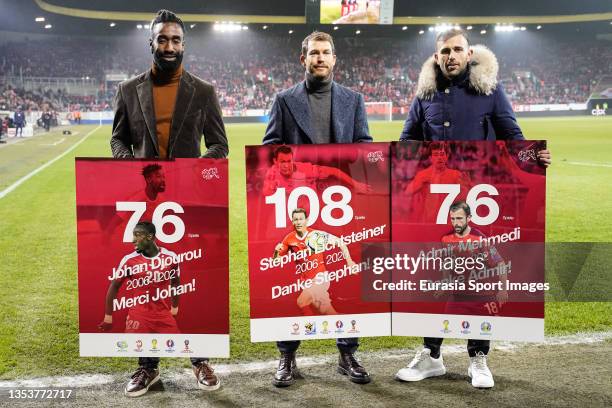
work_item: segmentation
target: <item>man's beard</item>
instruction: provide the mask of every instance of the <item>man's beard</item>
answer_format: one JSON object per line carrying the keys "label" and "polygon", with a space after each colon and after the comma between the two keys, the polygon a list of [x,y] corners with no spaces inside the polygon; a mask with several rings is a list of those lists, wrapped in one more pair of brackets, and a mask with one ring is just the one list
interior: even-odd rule
{"label": "man's beard", "polygon": [[183,56],[183,52],[178,52],[171,54],[166,54],[166,56],[174,56],[176,57],[174,61],[169,61],[164,59],[164,54],[157,50],[154,54],[154,63],[158,69],[162,72],[168,73],[176,71],[182,62]]}
{"label": "man's beard", "polygon": [[312,70],[308,69],[306,71],[306,76],[315,81],[322,82],[327,81],[331,78],[333,74],[333,70],[329,70],[326,76],[321,76],[316,74],[317,71],[313,68]]}
{"label": "man's beard", "polygon": [[455,227],[455,230],[456,234],[461,235],[465,232],[467,228],[467,223],[466,225],[460,226]]}

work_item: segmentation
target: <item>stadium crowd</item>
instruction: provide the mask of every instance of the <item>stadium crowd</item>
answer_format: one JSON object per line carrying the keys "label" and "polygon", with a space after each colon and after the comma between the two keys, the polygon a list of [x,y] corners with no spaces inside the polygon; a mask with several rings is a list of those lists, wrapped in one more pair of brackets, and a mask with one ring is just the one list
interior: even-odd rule
{"label": "stadium crowd", "polygon": [[[121,42],[89,41],[70,39],[65,41],[45,40],[6,43],[0,46],[0,110],[13,110],[20,106],[27,111],[43,110],[47,108],[62,111],[97,111],[111,109],[116,83],[105,81],[105,72],[120,72],[130,77],[144,71],[150,62],[150,56],[143,52],[140,43],[120,49]],[[268,109],[276,93],[304,79],[299,64],[299,40],[295,38],[259,37],[224,42],[208,38],[188,47],[185,55],[184,64],[189,71],[215,84],[221,105],[225,112],[239,112],[248,109]],[[548,40],[548,43],[534,44],[529,51],[518,45],[490,44],[500,63],[500,78],[511,101],[515,104],[584,103],[601,75],[607,74],[612,63],[612,55],[607,52],[608,44],[593,42],[567,44],[561,41]],[[407,108],[413,99],[417,80],[422,64],[430,54],[431,44],[419,47],[415,42],[365,38],[359,40],[339,38],[336,43],[338,62],[335,71],[335,79],[340,83],[364,94],[366,102],[392,102],[395,109]],[[26,91],[15,83],[15,79],[28,77],[79,78],[90,77],[96,79],[100,85],[96,95],[84,96],[72,95],[62,89],[40,88]],[[559,62],[558,54],[562,52],[564,61]]]}

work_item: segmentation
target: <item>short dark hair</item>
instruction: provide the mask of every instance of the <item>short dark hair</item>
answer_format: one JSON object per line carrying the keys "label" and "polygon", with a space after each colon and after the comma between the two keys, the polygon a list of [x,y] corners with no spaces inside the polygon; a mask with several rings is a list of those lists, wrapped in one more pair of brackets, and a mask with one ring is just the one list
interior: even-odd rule
{"label": "short dark hair", "polygon": [[471,210],[468,204],[464,201],[460,201],[453,203],[450,207],[450,211],[448,212],[455,212],[461,209],[465,211],[466,216],[471,216]]}
{"label": "short dark hair", "polygon": [[324,32],[316,31],[307,36],[302,42],[302,47],[301,54],[305,56],[308,51],[308,41],[326,41],[330,43],[332,49],[332,53],[335,54],[335,48],[332,36]]}
{"label": "short dark hair", "polygon": [[309,218],[308,217],[307,213],[305,209],[301,208],[298,207],[293,210],[291,214],[291,218],[293,218],[293,215],[297,213],[303,213],[305,217],[305,218]]}
{"label": "short dark hair", "polygon": [[289,146],[283,145],[275,149],[273,156],[275,160],[276,159],[277,159],[279,154],[281,153],[286,154],[293,154],[293,153],[292,149]]}
{"label": "short dark hair", "polygon": [[181,18],[179,18],[174,12],[164,9],[160,9],[157,13],[155,18],[151,22],[150,27],[151,35],[153,35],[153,28],[156,24],[161,23],[174,23],[178,24],[181,28],[184,35],[185,29],[184,23]]}
{"label": "short dark hair", "polygon": [[143,177],[147,178],[148,176],[157,171],[162,169],[162,166],[158,164],[154,163],[155,164],[150,164],[144,167],[143,168],[141,173]]}
{"label": "short dark hair", "polygon": [[437,50],[437,44],[440,42],[444,42],[451,38],[459,35],[463,36],[468,44],[470,43],[468,35],[466,31],[460,28],[453,28],[448,30],[439,32],[436,36],[435,45]]}
{"label": "short dark hair", "polygon": [[148,233],[153,235],[154,237],[156,234],[156,228],[154,224],[150,222],[146,221],[140,221],[135,225],[135,229],[137,227],[142,227]]}
{"label": "short dark hair", "polygon": [[450,154],[450,150],[449,146],[446,142],[440,141],[435,141],[430,143],[429,147],[430,151],[430,155],[434,150],[444,150],[447,156]]}

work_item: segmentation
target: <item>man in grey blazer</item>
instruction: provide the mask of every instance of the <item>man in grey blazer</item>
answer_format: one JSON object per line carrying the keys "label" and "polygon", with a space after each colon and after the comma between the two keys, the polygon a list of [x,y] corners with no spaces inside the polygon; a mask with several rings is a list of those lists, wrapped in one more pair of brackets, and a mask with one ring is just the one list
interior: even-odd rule
{"label": "man in grey blazer", "polygon": [[[150,25],[151,33],[149,44],[153,59],[153,66],[144,73],[119,85],[115,99],[115,114],[110,144],[114,158],[148,158],[152,159],[197,158],[201,156],[200,142],[203,133],[207,150],[203,157],[224,158],[228,153],[228,146],[220,107],[213,86],[184,70],[182,66],[184,47],[184,23],[175,13],[161,9]],[[152,385],[159,381],[159,357],[140,357],[139,366],[126,385],[124,391],[127,396],[134,397],[144,395]],[[209,391],[219,389],[220,381],[206,359],[195,357],[191,360],[199,389]],[[105,332],[112,327],[112,316],[105,316],[105,320],[98,327]]]}
{"label": "man in grey blazer", "polygon": [[[314,32],[303,40],[300,61],[305,70],[305,80],[290,89],[280,92],[274,100],[263,144],[298,144],[371,142],[367,121],[363,95],[333,82],[333,70],[336,60],[335,50],[332,37],[328,34],[320,32]],[[337,370],[348,377],[353,382],[363,384],[370,382],[369,374],[353,356],[359,345],[357,338],[336,339],[340,354]],[[285,387],[294,383],[297,372],[295,356],[300,341],[279,341],[277,345],[281,354],[279,364],[272,383],[278,387]]]}

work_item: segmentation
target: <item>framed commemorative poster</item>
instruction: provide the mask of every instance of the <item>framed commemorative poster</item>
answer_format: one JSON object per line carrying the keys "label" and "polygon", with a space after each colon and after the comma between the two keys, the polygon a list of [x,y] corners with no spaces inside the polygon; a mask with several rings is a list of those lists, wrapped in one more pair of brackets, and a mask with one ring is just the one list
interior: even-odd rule
{"label": "framed commemorative poster", "polygon": [[370,244],[388,243],[390,239],[389,143],[366,144],[290,145],[246,146],[247,211],[249,263],[251,338],[252,342],[375,336],[390,335],[390,302],[363,301],[361,294],[361,278],[372,267],[364,253]]}
{"label": "framed commemorative poster", "polygon": [[495,340],[540,341],[544,339],[544,294],[549,285],[544,282],[545,200],[546,183],[545,169],[537,164],[537,151],[545,148],[544,141],[470,142],[447,142],[401,142],[392,144],[392,222],[393,259],[384,267],[392,271],[392,284],[388,288],[392,298],[392,331],[394,335]]}
{"label": "framed commemorative poster", "polygon": [[96,159],[76,158],[76,184],[80,349],[80,356],[196,357],[229,357],[228,188],[227,159],[179,159],[168,161]]}

